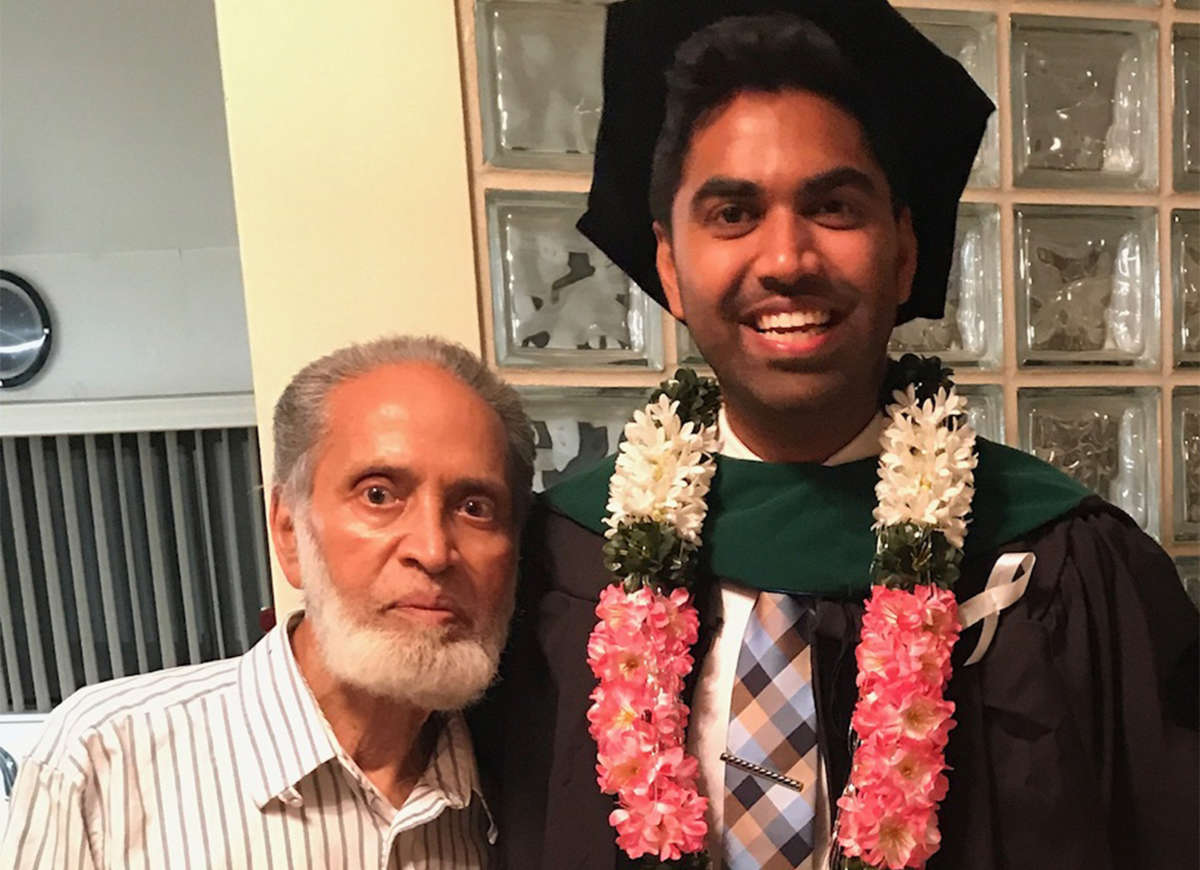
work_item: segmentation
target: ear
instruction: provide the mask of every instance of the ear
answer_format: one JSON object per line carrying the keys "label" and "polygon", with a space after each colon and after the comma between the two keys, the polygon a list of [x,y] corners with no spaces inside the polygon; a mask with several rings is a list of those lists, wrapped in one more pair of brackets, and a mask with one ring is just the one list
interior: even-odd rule
{"label": "ear", "polygon": [[656,220],[652,226],[657,240],[656,266],[667,301],[670,313],[679,321],[686,323],[678,284],[676,267],[672,244],[669,230]]}
{"label": "ear", "polygon": [[302,588],[295,524],[298,520],[293,510],[282,497],[280,486],[272,489],[269,516],[269,523],[272,540],[278,561],[289,584],[298,590]]}
{"label": "ear", "polygon": [[913,228],[911,211],[906,205],[901,211],[897,219],[899,242],[897,257],[897,266],[896,285],[899,290],[898,304],[904,304],[910,299],[917,265],[918,251],[918,243]]}

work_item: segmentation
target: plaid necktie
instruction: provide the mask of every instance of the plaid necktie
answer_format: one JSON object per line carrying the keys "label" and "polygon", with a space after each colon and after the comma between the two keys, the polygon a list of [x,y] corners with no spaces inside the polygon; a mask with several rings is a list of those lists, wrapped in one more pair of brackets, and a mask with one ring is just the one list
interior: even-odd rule
{"label": "plaid necktie", "polygon": [[815,704],[811,682],[811,654],[807,640],[813,612],[811,602],[785,594],[760,592],[745,630],[732,694],[726,752],[723,851],[726,870],[787,870],[811,867],[814,838],[814,811],[817,753]]}

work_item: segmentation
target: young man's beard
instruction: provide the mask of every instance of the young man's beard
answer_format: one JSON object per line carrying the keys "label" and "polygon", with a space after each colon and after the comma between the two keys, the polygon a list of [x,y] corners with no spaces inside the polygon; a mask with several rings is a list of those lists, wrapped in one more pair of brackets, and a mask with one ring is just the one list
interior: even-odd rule
{"label": "young man's beard", "polygon": [[305,606],[305,619],[310,622],[321,660],[334,679],[377,696],[401,701],[425,710],[456,711],[478,699],[492,682],[506,640],[514,603],[515,583],[510,583],[506,594],[494,613],[486,617],[465,636],[454,636],[448,628],[413,624],[402,628],[371,625],[354,614],[332,582],[326,562],[306,518],[295,524]]}

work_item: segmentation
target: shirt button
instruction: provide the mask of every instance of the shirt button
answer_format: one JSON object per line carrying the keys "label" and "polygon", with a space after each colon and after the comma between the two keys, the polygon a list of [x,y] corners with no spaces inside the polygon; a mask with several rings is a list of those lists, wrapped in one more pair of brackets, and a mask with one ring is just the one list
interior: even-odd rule
{"label": "shirt button", "polygon": [[302,797],[294,787],[290,787],[283,792],[282,799],[287,806],[294,808],[300,807],[303,803]]}

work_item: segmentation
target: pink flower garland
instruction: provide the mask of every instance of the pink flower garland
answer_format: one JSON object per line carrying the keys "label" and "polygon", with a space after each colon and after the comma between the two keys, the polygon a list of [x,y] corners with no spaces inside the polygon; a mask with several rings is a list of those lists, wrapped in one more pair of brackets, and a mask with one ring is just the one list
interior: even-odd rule
{"label": "pink flower garland", "polygon": [[617,806],[608,819],[617,832],[617,845],[633,859],[651,853],[664,861],[704,850],[707,800],[697,789],[698,762],[684,751],[689,708],[680,700],[684,679],[694,666],[690,648],[697,638],[698,614],[686,589],[678,588],[665,595],[645,586],[632,594],[616,583],[603,590],[596,612],[599,621],[588,640],[588,662],[598,682],[588,714],[589,730],[598,747],[597,777],[602,791],[617,796]]}
{"label": "pink flower garland", "polygon": [[940,847],[937,810],[948,789],[944,751],[952,728],[954,705],[943,697],[951,673],[950,654],[960,632],[954,593],[928,584],[905,590],[876,585],[865,610],[857,655],[859,696],[851,724],[862,740],[854,754],[848,789],[837,802],[840,811],[837,839],[845,855],[859,858],[871,866],[898,870],[921,867]]}

